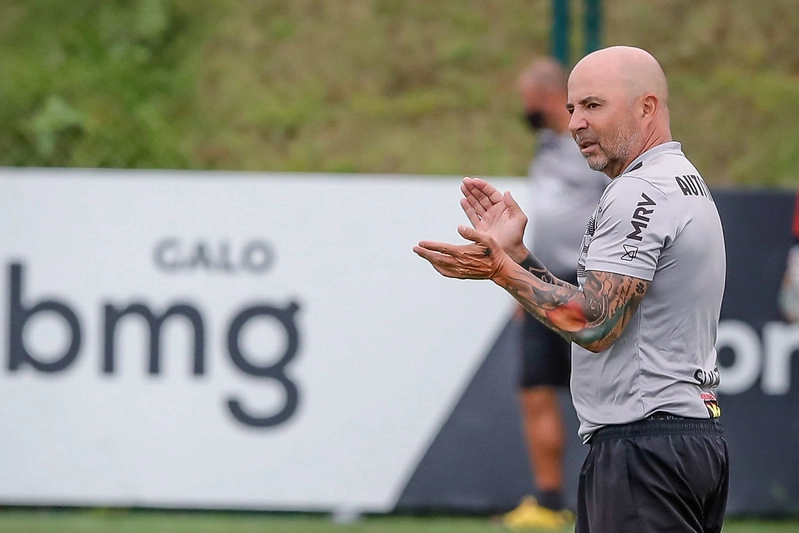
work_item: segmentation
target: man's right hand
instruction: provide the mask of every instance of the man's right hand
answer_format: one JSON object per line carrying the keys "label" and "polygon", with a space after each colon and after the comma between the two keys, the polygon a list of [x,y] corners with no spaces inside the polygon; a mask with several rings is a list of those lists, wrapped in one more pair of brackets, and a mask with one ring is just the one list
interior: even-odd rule
{"label": "man's right hand", "polygon": [[461,186],[461,190],[464,196],[460,202],[463,210],[474,228],[480,232],[489,234],[515,262],[520,263],[530,254],[523,241],[524,233],[528,219],[509,192],[502,193],[494,186],[479,178],[465,177]]}

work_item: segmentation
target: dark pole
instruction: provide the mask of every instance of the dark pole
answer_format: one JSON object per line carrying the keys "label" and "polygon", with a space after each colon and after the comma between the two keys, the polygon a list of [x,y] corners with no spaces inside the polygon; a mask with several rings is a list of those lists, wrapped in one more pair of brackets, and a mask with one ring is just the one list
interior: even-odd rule
{"label": "dark pole", "polygon": [[601,33],[602,25],[602,0],[584,0],[584,50],[585,54],[595,51],[601,47],[602,37]]}
{"label": "dark pole", "polygon": [[568,66],[570,63],[570,23],[569,0],[552,0],[552,17],[551,40],[551,55],[562,64]]}

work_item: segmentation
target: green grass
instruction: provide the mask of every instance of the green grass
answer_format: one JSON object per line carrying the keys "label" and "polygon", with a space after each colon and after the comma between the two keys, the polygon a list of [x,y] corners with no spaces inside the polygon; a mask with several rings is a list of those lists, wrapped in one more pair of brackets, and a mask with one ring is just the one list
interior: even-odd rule
{"label": "green grass", "polygon": [[[486,517],[463,517],[441,516],[432,517],[390,516],[367,517],[351,524],[336,524],[326,516],[247,513],[160,512],[146,511],[98,510],[60,511],[6,510],[0,512],[0,530],[4,533],[246,533],[488,533],[505,530]],[[799,522],[779,521],[738,521],[728,520],[724,528],[725,533],[785,533],[799,531]],[[571,528],[563,528],[562,533],[569,532]]]}
{"label": "green grass", "polygon": [[[514,81],[520,69],[549,46],[550,0],[435,2],[427,0],[146,0],[4,0],[0,5],[0,166],[44,166],[431,174],[507,176],[524,175],[535,143],[523,124]],[[796,187],[799,168],[799,143],[794,132],[799,112],[799,47],[795,46],[799,17],[795,0],[646,0],[604,0],[604,44],[633,44],[649,49],[660,59],[670,79],[673,133],[711,185]],[[573,56],[581,52],[580,2],[574,1]]]}

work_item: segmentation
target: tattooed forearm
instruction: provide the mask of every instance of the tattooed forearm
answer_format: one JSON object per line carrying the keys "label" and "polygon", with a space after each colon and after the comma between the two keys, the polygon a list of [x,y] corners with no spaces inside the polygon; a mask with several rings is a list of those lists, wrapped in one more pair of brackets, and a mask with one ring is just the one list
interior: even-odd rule
{"label": "tattooed forearm", "polygon": [[618,338],[646,292],[649,282],[628,276],[603,272],[589,271],[582,290],[566,283],[560,284],[547,283],[544,278],[533,279],[520,273],[510,276],[506,289],[532,314],[546,325],[567,339],[594,351],[605,349]]}
{"label": "tattooed forearm", "polygon": [[569,284],[557,278],[536,258],[531,253],[520,263],[520,266],[538,278],[547,283],[561,285],[567,285]]}

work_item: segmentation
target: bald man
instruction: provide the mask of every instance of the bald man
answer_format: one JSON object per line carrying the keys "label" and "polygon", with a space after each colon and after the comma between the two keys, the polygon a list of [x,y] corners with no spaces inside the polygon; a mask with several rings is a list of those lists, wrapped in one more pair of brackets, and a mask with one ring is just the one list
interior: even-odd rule
{"label": "bald man", "polygon": [[[609,180],[604,174],[588,168],[568,129],[570,117],[566,110],[567,96],[567,73],[557,60],[547,57],[534,60],[518,77],[518,90],[528,124],[537,137],[537,149],[528,171],[528,180],[531,193],[527,212],[530,218],[525,239],[530,250],[557,278],[577,284],[576,257],[586,224]],[[571,343],[544,325],[520,306],[517,318],[521,324],[520,333],[521,361],[518,379],[519,401],[535,493],[524,497],[518,507],[503,516],[503,524],[512,529],[559,528],[573,521],[573,514],[565,510],[563,491],[563,464],[564,431],[557,389],[569,387]]]}
{"label": "bald man", "polygon": [[716,207],[706,183],[670,135],[667,80],[657,60],[642,49],[618,46],[588,54],[573,68],[568,80],[569,129],[589,167],[612,178],[589,222],[578,256],[578,285],[556,278],[522,243],[527,218],[511,196],[478,179],[464,178],[461,204],[474,228],[459,226],[459,233],[471,243],[460,245],[422,241],[413,250],[444,276],[465,279],[489,279],[510,293],[530,314],[573,343],[571,393],[580,424],[579,434],[590,447],[579,478],[576,532],[721,532],[728,494],[729,472],[727,446],[718,418],[721,413],[715,394],[719,380],[715,344],[726,271],[724,236]]}

